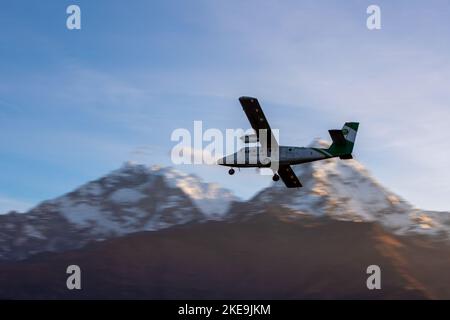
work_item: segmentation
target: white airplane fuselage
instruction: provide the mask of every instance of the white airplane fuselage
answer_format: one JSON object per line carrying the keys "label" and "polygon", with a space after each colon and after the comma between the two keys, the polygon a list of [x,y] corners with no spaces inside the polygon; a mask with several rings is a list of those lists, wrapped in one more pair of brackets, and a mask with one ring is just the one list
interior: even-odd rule
{"label": "white airplane fuselage", "polygon": [[248,147],[248,146],[241,149],[237,152],[222,158],[218,162],[219,165],[234,167],[270,167],[272,162],[276,162],[282,165],[291,165],[300,164],[334,157],[324,149],[286,146],[280,146],[278,149],[278,155],[276,154],[276,150],[272,150],[268,155],[267,152],[260,151],[260,147]]}

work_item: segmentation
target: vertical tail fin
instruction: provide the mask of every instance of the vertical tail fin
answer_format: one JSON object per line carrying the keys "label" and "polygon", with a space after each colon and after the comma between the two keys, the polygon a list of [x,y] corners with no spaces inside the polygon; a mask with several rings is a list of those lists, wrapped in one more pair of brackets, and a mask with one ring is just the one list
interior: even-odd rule
{"label": "vertical tail fin", "polygon": [[359,125],[359,123],[355,122],[346,122],[341,130],[329,130],[333,142],[328,150],[333,156],[338,156],[342,159],[352,159],[352,153],[357,133]]}
{"label": "vertical tail fin", "polygon": [[344,136],[347,141],[352,143],[353,144],[355,143],[356,135],[358,130],[359,124],[358,122],[346,122],[343,127],[342,130],[342,132]]}

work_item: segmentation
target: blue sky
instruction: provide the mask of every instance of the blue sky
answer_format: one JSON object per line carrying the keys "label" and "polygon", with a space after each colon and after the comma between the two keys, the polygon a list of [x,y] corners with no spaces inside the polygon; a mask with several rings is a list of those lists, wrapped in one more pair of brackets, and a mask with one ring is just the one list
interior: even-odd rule
{"label": "blue sky", "polygon": [[[43,200],[55,197],[121,166],[127,160],[170,166],[171,132],[177,128],[193,128],[193,120],[203,120],[205,128],[247,128],[248,124],[236,98],[242,95],[253,95],[259,98],[272,126],[280,129],[281,144],[306,145],[315,137],[327,138],[327,129],[339,127],[348,120],[361,122],[355,155],[380,182],[419,207],[438,210],[450,210],[449,130],[450,102],[450,3],[446,1],[232,1],[71,1],[53,0],[36,2],[19,0],[1,3],[0,21],[0,212],[16,209],[23,210]],[[208,166],[183,166],[182,170],[197,173],[208,181],[216,181],[246,198],[270,182],[270,177],[257,175],[251,169],[229,178],[225,168]],[[66,7],[71,4],[80,5],[82,14],[82,30],[72,31],[66,29]],[[381,7],[382,30],[370,31],[366,28],[366,7],[374,3]]]}

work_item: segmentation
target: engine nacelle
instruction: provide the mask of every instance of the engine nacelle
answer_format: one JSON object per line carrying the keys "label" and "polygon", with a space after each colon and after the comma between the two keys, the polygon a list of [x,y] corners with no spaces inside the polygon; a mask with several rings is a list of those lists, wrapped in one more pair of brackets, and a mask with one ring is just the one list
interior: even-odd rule
{"label": "engine nacelle", "polygon": [[254,143],[258,142],[258,138],[256,134],[253,134],[249,135],[245,135],[240,138],[244,143]]}

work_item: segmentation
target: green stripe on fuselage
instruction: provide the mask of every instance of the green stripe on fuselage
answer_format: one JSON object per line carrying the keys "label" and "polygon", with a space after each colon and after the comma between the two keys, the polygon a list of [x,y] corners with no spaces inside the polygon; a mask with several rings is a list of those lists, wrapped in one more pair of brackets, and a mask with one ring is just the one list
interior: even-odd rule
{"label": "green stripe on fuselage", "polygon": [[314,150],[320,153],[326,157],[327,158],[331,158],[332,156],[331,154],[322,149],[318,148],[311,148]]}

